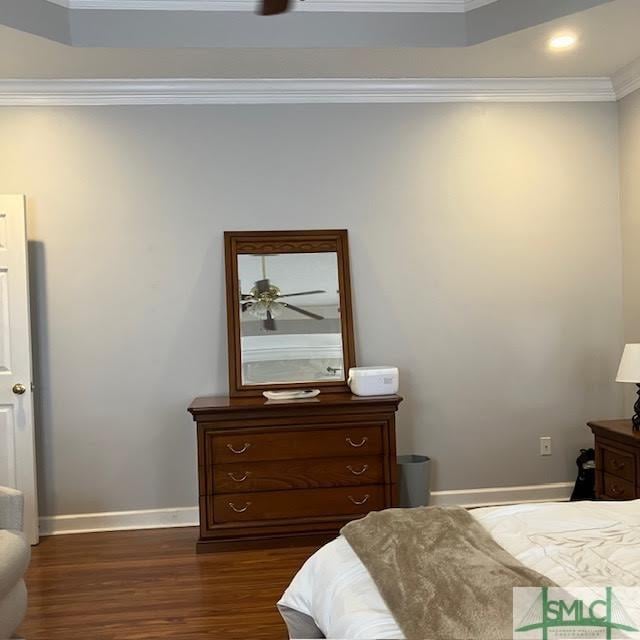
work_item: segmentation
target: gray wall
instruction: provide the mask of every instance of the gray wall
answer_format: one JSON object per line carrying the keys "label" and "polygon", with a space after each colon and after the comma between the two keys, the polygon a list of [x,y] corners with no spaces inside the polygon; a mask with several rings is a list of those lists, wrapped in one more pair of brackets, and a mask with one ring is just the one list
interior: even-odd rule
{"label": "gray wall", "polygon": [[[640,243],[640,91],[636,91],[619,102],[620,150],[623,251],[625,341],[631,343],[640,343],[640,254],[638,250]],[[631,408],[636,397],[635,386],[625,385],[626,402],[624,415],[631,416]]]}
{"label": "gray wall", "polygon": [[640,239],[640,91],[636,91],[619,102],[620,124],[621,182],[622,222],[624,270],[624,305],[625,337],[627,342],[640,342],[640,254],[638,250]]}
{"label": "gray wall", "polygon": [[[612,382],[622,342],[622,286],[616,105],[608,104],[375,105],[106,108],[7,108],[0,110],[0,192],[28,193],[40,402],[39,468],[42,515],[196,505],[195,437],[186,407],[194,395],[226,391],[226,361],[222,231],[229,229],[349,228],[359,363],[400,365],[405,399],[399,419],[399,450],[424,452],[436,459],[434,485],[441,490],[548,483],[573,479],[576,449],[591,442],[584,421],[621,413],[620,389]],[[538,457],[538,437],[553,436],[554,456]]]}

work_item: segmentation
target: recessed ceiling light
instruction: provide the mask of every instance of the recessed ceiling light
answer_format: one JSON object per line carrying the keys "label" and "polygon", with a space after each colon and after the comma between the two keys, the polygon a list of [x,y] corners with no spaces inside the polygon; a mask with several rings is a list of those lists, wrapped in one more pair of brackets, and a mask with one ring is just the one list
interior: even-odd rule
{"label": "recessed ceiling light", "polygon": [[570,33],[564,33],[553,36],[549,41],[549,48],[556,51],[571,49],[576,45],[577,41],[577,35]]}

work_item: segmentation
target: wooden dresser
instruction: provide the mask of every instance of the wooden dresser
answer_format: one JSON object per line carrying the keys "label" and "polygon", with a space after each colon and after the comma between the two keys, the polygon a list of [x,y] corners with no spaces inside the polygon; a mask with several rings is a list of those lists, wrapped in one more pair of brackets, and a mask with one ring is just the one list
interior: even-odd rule
{"label": "wooden dresser", "polygon": [[400,396],[358,397],[347,393],[323,394],[314,399],[283,402],[266,401],[263,397],[200,397],[188,408],[197,424],[200,525],[199,551],[258,546],[324,542],[334,536],[345,523],[368,513],[396,505],[395,413],[401,400]]}
{"label": "wooden dresser", "polygon": [[627,500],[640,498],[640,432],[632,431],[632,420],[611,420],[587,423],[595,437],[596,485],[596,498],[603,500]]}

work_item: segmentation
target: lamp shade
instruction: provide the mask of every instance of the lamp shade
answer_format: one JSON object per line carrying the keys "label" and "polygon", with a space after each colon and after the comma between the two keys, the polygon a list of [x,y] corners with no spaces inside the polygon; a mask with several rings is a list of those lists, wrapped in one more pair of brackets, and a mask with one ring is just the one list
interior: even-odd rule
{"label": "lamp shade", "polygon": [[624,350],[616,379],[617,382],[640,383],[640,344],[627,344]]}

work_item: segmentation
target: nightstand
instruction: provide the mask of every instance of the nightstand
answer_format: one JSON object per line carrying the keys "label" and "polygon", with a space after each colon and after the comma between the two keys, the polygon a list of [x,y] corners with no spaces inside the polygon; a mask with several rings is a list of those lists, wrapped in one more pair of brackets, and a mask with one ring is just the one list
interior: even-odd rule
{"label": "nightstand", "polygon": [[628,500],[640,498],[640,432],[632,431],[632,420],[608,420],[587,423],[595,436],[596,488],[596,498],[602,500]]}

